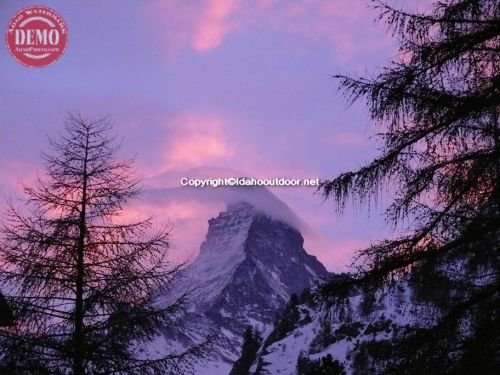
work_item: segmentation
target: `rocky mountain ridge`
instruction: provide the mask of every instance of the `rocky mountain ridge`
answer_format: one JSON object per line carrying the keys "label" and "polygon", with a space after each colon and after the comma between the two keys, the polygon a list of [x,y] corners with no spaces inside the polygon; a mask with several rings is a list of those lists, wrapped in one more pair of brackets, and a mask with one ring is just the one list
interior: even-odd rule
{"label": "rocky mountain ridge", "polygon": [[233,362],[239,357],[243,334],[249,325],[265,335],[270,331],[278,311],[284,307],[292,294],[298,293],[329,275],[324,266],[313,256],[308,254],[303,247],[303,238],[299,231],[289,224],[265,214],[248,203],[240,202],[228,206],[227,210],[221,213],[215,218],[209,220],[209,228],[205,240],[201,246],[199,255],[185,270],[181,281],[172,289],[172,299],[188,290],[187,312],[176,327],[164,331],[164,343],[155,346],[169,346],[173,348],[188,347],[210,334],[215,334],[217,338],[213,348],[210,363],[204,363],[203,375],[227,375]]}

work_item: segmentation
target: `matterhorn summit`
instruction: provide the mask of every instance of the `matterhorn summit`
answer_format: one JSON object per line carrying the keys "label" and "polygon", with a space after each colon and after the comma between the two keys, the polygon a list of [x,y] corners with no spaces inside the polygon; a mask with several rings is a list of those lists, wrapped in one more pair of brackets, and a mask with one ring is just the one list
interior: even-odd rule
{"label": "matterhorn summit", "polygon": [[328,275],[327,269],[313,256],[308,254],[303,247],[304,240],[300,232],[295,228],[281,219],[275,218],[246,202],[238,202],[227,206],[226,210],[210,220],[205,240],[201,246],[199,256],[185,269],[182,279],[173,289],[173,297],[189,291],[186,313],[180,324],[164,332],[166,345],[185,346],[198,342],[201,338],[215,333],[217,338],[210,363],[204,365],[204,375],[227,375],[233,362],[239,357],[243,334],[246,327],[250,326],[264,335],[271,330],[277,314],[286,304],[293,293],[298,293]]}

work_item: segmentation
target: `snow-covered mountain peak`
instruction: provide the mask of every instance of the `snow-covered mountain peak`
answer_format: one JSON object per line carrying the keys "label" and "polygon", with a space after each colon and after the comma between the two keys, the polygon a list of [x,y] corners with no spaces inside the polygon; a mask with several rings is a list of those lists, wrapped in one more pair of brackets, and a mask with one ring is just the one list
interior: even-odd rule
{"label": "snow-covered mountain peak", "polygon": [[252,326],[262,332],[269,330],[273,323],[277,312],[284,307],[293,293],[299,293],[319,279],[326,277],[328,273],[324,267],[315,257],[308,254],[303,247],[304,241],[300,232],[288,223],[267,214],[250,203],[242,201],[228,205],[227,209],[214,218],[210,219],[205,241],[201,245],[199,256],[185,269],[183,278],[174,289],[174,295],[189,291],[186,321],[175,335],[190,338],[187,342],[203,336],[203,331],[218,332],[222,338],[218,347],[219,360],[228,364],[236,359],[240,350],[243,332],[247,326]]}
{"label": "snow-covered mountain peak", "polygon": [[[198,258],[186,269],[186,276],[192,287],[191,306],[197,311],[204,310],[209,305],[215,302],[216,297],[236,280],[242,277],[241,273],[244,267],[251,268],[251,272],[259,271],[259,275],[266,278],[265,285],[270,287],[270,296],[266,297],[276,309],[288,301],[290,293],[299,292],[315,280],[327,274],[326,270],[316,258],[307,254],[303,248],[303,238],[300,232],[285,222],[273,218],[246,202],[238,202],[230,205],[215,218],[209,220],[209,228],[205,240],[202,244]],[[259,279],[249,275],[248,281],[254,283]]]}
{"label": "snow-covered mountain peak", "polygon": [[205,240],[201,246],[199,255],[191,265],[187,268],[185,276],[192,288],[191,293],[190,306],[199,311],[204,309],[206,304],[213,300],[230,281],[237,267],[245,258],[245,245],[251,225],[257,212],[250,204],[240,203],[229,206],[227,211],[221,212],[218,217],[209,220],[209,228]]}

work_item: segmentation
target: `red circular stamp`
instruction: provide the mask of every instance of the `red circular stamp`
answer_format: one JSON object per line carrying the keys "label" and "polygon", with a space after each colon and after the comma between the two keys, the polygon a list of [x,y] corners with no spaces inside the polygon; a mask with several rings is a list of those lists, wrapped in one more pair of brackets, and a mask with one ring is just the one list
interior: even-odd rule
{"label": "red circular stamp", "polygon": [[68,34],[66,24],[60,15],[51,8],[43,6],[29,6],[19,11],[10,21],[7,28],[6,40],[7,46],[12,56],[20,63],[29,67],[44,67],[53,63],[64,53],[68,40]]}

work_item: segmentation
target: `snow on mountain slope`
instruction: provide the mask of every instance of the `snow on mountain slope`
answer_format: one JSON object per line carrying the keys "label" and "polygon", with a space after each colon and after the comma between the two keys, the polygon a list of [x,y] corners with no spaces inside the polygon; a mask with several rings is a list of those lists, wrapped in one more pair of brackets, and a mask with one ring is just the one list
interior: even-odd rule
{"label": "snow on mountain slope", "polygon": [[253,326],[263,334],[267,334],[271,329],[277,313],[286,303],[293,293],[299,293],[319,279],[326,277],[328,273],[324,267],[315,257],[308,254],[303,247],[303,238],[299,231],[285,222],[267,215],[249,203],[239,202],[228,206],[227,210],[221,213],[215,218],[209,220],[209,228],[198,257],[186,269],[181,280],[174,287],[170,297],[163,297],[164,303],[189,290],[187,311],[181,322],[173,329],[165,330],[162,347],[181,345],[186,347],[200,341],[207,335],[215,332],[218,336],[210,363],[203,364],[200,374],[207,375],[228,375],[231,363],[238,358],[242,342],[242,334],[247,326]]}
{"label": "snow on mountain slope", "polygon": [[190,306],[196,311],[203,311],[207,305],[216,298],[227,285],[233,277],[237,267],[245,258],[245,245],[255,212],[249,207],[245,207],[238,210],[234,208],[226,212],[221,213],[218,218],[209,220],[209,227],[205,242],[201,246],[199,257],[190,265],[186,272],[185,278],[189,283],[192,289],[190,297],[191,302]]}
{"label": "snow on mountain slope", "polygon": [[389,340],[407,327],[425,327],[434,323],[421,318],[432,315],[432,306],[419,306],[415,303],[409,281],[405,278],[377,291],[372,296],[359,289],[352,289],[345,300],[330,305],[316,298],[313,290],[305,293],[299,298],[299,303],[288,307],[289,311],[287,317],[293,316],[293,319],[281,319],[268,337],[260,351],[254,369],[254,375],[276,374],[285,375],[296,375],[298,359],[304,357],[311,361],[323,358],[330,354],[334,360],[338,360],[347,374],[377,373],[375,368],[367,372],[365,367],[370,365],[363,350],[371,344]]}
{"label": "snow on mountain slope", "polygon": [[[334,375],[347,374],[418,373],[448,373],[449,364],[446,360],[456,361],[468,348],[461,343],[475,342],[474,335],[490,330],[490,320],[481,326],[483,316],[490,317],[492,304],[463,314],[456,320],[456,310],[464,306],[463,302],[476,296],[477,289],[494,282],[499,267],[490,258],[465,252],[472,247],[466,241],[466,245],[458,243],[442,258],[431,258],[417,265],[405,274],[396,275],[384,284],[357,284],[347,275],[334,275],[327,284],[307,289],[297,298],[291,299],[257,353],[257,358],[252,367],[252,375],[288,375],[326,373]],[[488,220],[481,220],[478,225],[491,231],[491,242],[473,247],[478,254],[484,251],[490,254],[490,249],[498,243],[498,221],[496,217],[488,227]],[[467,358],[449,373],[469,373],[469,368],[475,368],[478,364],[469,365],[470,357]],[[473,223],[470,229],[477,232],[477,224]],[[484,235],[472,238],[484,241]],[[444,364],[437,372],[435,367]],[[316,292],[319,287],[323,293]]]}

